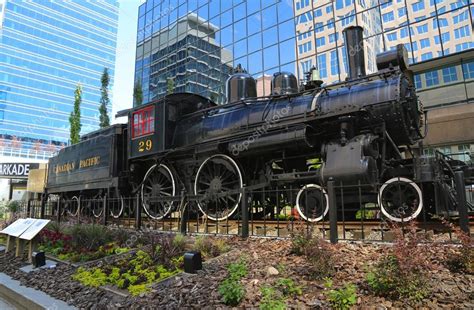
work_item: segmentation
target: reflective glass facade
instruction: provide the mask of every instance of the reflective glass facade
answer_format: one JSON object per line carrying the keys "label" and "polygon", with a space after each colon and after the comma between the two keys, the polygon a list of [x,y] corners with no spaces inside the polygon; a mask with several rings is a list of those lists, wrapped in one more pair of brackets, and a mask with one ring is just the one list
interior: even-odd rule
{"label": "reflective glass facade", "polygon": [[[288,71],[293,73],[302,81],[307,71],[314,66],[318,68],[321,77],[327,84],[346,79],[346,63],[342,30],[351,25],[361,25],[364,29],[366,64],[368,73],[376,71],[375,54],[393,48],[400,43],[404,43],[409,52],[410,62],[416,63],[474,48],[472,28],[474,8],[471,0],[223,0],[147,0],[139,9],[135,81],[139,81],[143,87],[145,103],[166,94],[168,78],[174,78],[174,91],[189,91],[203,95],[223,103],[224,82],[229,73],[229,69],[240,64],[257,79],[258,95],[270,94],[270,76],[277,71]],[[194,24],[182,22],[191,16],[196,20]]]}
{"label": "reflective glass facade", "polygon": [[0,0],[0,150],[13,149],[20,157],[31,151],[53,150],[69,141],[69,115],[73,109],[74,91],[77,85],[81,84],[83,91],[81,111],[82,134],[99,128],[100,78],[104,68],[108,67],[111,78],[110,90],[113,84],[119,3],[115,0],[93,1],[74,0],[70,1],[23,0]]}

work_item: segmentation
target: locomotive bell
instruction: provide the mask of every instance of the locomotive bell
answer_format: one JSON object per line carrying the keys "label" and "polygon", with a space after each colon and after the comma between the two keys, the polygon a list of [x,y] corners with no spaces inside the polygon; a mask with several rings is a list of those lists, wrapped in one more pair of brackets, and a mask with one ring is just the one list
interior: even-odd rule
{"label": "locomotive bell", "polygon": [[364,48],[363,35],[363,28],[359,26],[351,26],[343,29],[344,38],[346,46],[346,51],[349,69],[348,76],[350,80],[356,79],[362,77],[366,75],[365,64]]}
{"label": "locomotive bell", "polygon": [[298,92],[298,86],[296,77],[292,73],[286,72],[278,72],[274,74],[271,83],[271,90],[272,95],[280,95],[293,94]]}
{"label": "locomotive bell", "polygon": [[228,78],[226,83],[227,87],[227,102],[230,103],[239,101],[244,100],[248,98],[253,98],[257,97],[256,85],[256,81],[250,74],[243,72],[239,72],[234,74]]}

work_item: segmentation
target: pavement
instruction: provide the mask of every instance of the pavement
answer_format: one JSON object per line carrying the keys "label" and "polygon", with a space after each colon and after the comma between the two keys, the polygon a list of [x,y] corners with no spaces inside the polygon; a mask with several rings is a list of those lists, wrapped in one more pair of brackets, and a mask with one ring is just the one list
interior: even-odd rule
{"label": "pavement", "polygon": [[[13,279],[9,276],[3,273],[0,273],[0,309],[52,309],[71,310],[76,308],[69,305],[63,301],[53,298],[45,293],[28,287],[22,286],[19,281]],[[9,306],[13,306],[13,308],[8,308]]]}

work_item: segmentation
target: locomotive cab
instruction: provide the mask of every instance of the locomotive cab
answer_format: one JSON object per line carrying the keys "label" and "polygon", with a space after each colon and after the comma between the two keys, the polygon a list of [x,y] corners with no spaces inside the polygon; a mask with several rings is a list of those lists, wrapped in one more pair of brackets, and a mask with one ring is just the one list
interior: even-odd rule
{"label": "locomotive cab", "polygon": [[129,117],[129,159],[146,157],[159,154],[171,149],[172,141],[176,124],[184,115],[215,106],[217,105],[208,99],[199,95],[186,93],[171,94],[161,99],[142,106],[137,107],[128,111]]}

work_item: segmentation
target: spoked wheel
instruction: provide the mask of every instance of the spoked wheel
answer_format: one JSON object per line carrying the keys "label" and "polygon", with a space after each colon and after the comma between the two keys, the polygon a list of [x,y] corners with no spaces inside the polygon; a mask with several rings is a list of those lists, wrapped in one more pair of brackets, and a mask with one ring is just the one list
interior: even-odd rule
{"label": "spoked wheel", "polygon": [[296,200],[296,207],[299,214],[304,220],[311,222],[316,222],[321,221],[325,217],[328,212],[329,208],[329,203],[328,196],[325,190],[320,186],[316,184],[307,184],[300,189],[297,195]]}
{"label": "spoked wheel", "polygon": [[242,195],[239,191],[243,186],[243,180],[241,172],[236,162],[230,156],[219,154],[207,158],[200,166],[197,173],[194,186],[195,195],[203,195],[204,199],[198,201],[198,206],[201,212],[210,219],[216,221],[221,221],[230,217],[237,210]]}
{"label": "spoked wheel", "polygon": [[175,196],[176,188],[175,180],[170,168],[163,164],[158,165],[156,164],[149,169],[145,175],[141,190],[142,205],[145,211],[150,218],[157,220],[163,219],[172,209],[174,202],[172,201],[159,201],[159,198],[164,197],[170,197]]}
{"label": "spoked wheel", "polygon": [[381,208],[382,213],[389,219],[396,222],[406,222],[416,218],[420,213],[423,206],[421,189],[419,187],[415,182],[409,179],[400,177],[396,177],[385,182],[380,189],[378,197],[378,203]]}

